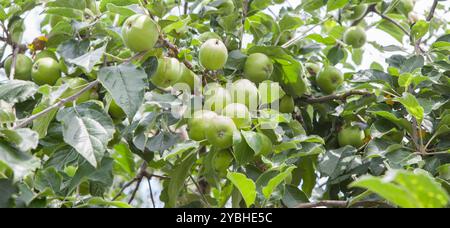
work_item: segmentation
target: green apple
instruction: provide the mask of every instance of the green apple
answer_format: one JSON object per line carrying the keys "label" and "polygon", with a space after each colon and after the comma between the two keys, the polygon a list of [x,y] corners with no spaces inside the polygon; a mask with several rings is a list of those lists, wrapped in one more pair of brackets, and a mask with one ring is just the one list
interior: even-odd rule
{"label": "green apple", "polygon": [[214,112],[206,110],[201,110],[193,113],[192,117],[188,120],[188,134],[190,139],[197,141],[202,141],[206,139],[205,133],[207,130],[212,119],[218,116],[215,112]]}
{"label": "green apple", "polygon": [[[27,56],[23,54],[18,54],[16,57],[15,69],[15,73],[14,78],[20,80],[26,80],[30,81],[31,80],[31,76],[32,66],[33,64],[31,59]],[[4,67],[6,74],[7,77],[9,77],[11,71],[12,61],[12,55],[5,60]]]}
{"label": "green apple", "polygon": [[181,64],[183,71],[181,77],[177,83],[183,83],[189,86],[189,87],[191,91],[192,92],[196,93],[200,91],[201,83],[201,78],[189,69],[183,64]]}
{"label": "green apple", "polygon": [[[66,78],[61,78],[56,82],[55,86],[60,86],[67,85],[67,88],[63,93],[60,98],[63,99],[67,98],[74,95],[89,84],[89,82],[84,79],[80,78],[70,78],[64,77]],[[86,102],[90,100],[98,98],[98,96],[95,90],[95,88],[92,89],[88,91],[87,91],[78,97],[75,102],[78,104]],[[73,102],[69,102],[64,105],[67,107],[71,107],[73,106]]]}
{"label": "green apple", "polygon": [[367,40],[367,38],[365,30],[359,26],[353,26],[346,30],[346,31],[344,34],[344,42],[349,45],[350,45],[354,48],[360,48],[364,46]]}
{"label": "green apple", "polygon": [[158,24],[154,21],[147,15],[138,14],[130,17],[126,20],[122,28],[122,36],[124,43],[128,48],[134,52],[142,52],[152,50],[157,42],[159,37],[160,30]]}
{"label": "green apple", "polygon": [[239,79],[233,83],[230,89],[231,95],[234,103],[237,103],[245,105],[252,111],[256,110],[258,106],[258,89],[254,83],[249,80],[245,79]]}
{"label": "green apple", "polygon": [[235,103],[227,105],[223,111],[222,115],[225,116],[232,118],[233,121],[238,129],[247,129],[251,127],[252,123],[251,115],[248,109],[245,105],[237,103]]}
{"label": "green apple", "polygon": [[213,163],[214,170],[222,175],[222,174],[226,174],[227,169],[230,167],[234,158],[230,151],[228,150],[220,150],[222,151],[218,151],[214,154]]}
{"label": "green apple", "polygon": [[51,85],[51,86],[55,84],[60,77],[61,79],[61,73],[60,64],[55,60],[51,58],[45,57],[47,58],[42,58],[36,61],[33,66],[32,71],[32,78],[35,83],[39,85],[43,85],[46,84]]}
{"label": "green apple", "polygon": [[321,69],[319,64],[315,63],[306,63],[305,65],[306,69],[311,76],[315,76],[320,72],[320,68]]}
{"label": "green apple", "polygon": [[344,80],[343,74],[340,70],[333,66],[327,66],[320,72],[316,79],[317,84],[321,90],[323,92],[327,94],[331,94],[335,92],[338,87],[341,86]]}
{"label": "green apple", "polygon": [[228,117],[218,116],[212,119],[211,119],[208,127],[205,132],[206,138],[211,145],[219,149],[223,149],[230,148],[233,144],[233,136],[237,129],[232,119]]}
{"label": "green apple", "polygon": [[221,87],[216,87],[213,89],[208,89],[208,90],[205,94],[205,109],[213,111],[219,114],[221,114],[223,109],[229,104],[233,101],[231,95],[229,91]]}
{"label": "green apple", "polygon": [[368,6],[367,4],[358,4],[358,5],[351,7],[345,10],[344,15],[347,20],[357,20],[359,19],[366,13]]}
{"label": "green apple", "polygon": [[350,127],[344,127],[338,134],[338,141],[340,146],[343,147],[349,145],[358,148],[364,145],[365,134],[363,130],[362,130],[357,126],[352,126]]}
{"label": "green apple", "polygon": [[183,74],[183,69],[182,65],[177,59],[173,58],[170,58],[164,57],[158,60],[158,66],[156,71],[151,78],[151,82],[156,86],[162,88],[167,88],[174,85],[176,83],[177,83]]}
{"label": "green apple", "polygon": [[126,118],[126,114],[120,106],[113,100],[112,100],[110,104],[108,112],[111,116],[112,117],[117,120],[122,120]]}
{"label": "green apple", "polygon": [[414,10],[414,1],[412,0],[400,0],[399,3],[396,8],[398,11],[406,16],[408,16],[408,14]]}
{"label": "green apple", "polygon": [[280,100],[279,107],[279,111],[282,113],[293,113],[295,109],[295,105],[294,100],[291,96],[286,95]]}
{"label": "green apple", "polygon": [[205,68],[209,70],[217,70],[222,69],[225,65],[227,61],[228,57],[228,51],[225,45],[221,40],[217,39],[211,39],[207,41],[201,46],[199,53],[199,57],[201,65]]}
{"label": "green apple", "polygon": [[259,53],[256,53],[249,55],[245,63],[244,70],[244,76],[248,79],[255,83],[259,83],[261,82],[269,79],[273,72],[274,68],[272,60],[267,56],[265,54]]}
{"label": "green apple", "polygon": [[36,61],[42,58],[51,58],[57,61],[58,61],[58,58],[56,54],[55,53],[55,52],[48,50],[43,50],[36,54],[35,58],[33,59]]}

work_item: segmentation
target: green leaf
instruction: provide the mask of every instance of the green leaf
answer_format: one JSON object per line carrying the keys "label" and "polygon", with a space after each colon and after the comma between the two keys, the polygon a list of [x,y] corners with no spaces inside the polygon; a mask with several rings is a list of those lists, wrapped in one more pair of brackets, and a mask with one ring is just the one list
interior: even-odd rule
{"label": "green leaf", "polygon": [[302,203],[307,203],[309,202],[308,198],[305,193],[296,186],[292,185],[286,185],[285,195],[284,195],[282,200],[285,205],[289,208],[293,208]]}
{"label": "green leaf", "polygon": [[[12,196],[17,193],[19,189],[18,189],[16,185],[14,185],[13,180],[7,179],[0,179],[0,208],[9,208],[14,206],[14,201],[12,197]],[[1,153],[0,155],[1,157]]]}
{"label": "green leaf", "polygon": [[36,175],[35,180],[35,188],[40,191],[44,191],[45,189],[49,188],[56,194],[60,192],[62,184],[63,179],[62,175],[58,173],[58,172],[55,168],[51,167],[44,170],[40,170]]}
{"label": "green leaf", "polygon": [[289,167],[284,171],[280,173],[269,181],[267,185],[264,188],[263,186],[262,192],[264,196],[266,199],[270,199],[270,197],[275,188],[282,183],[285,179],[291,175],[292,171],[297,167],[294,166],[290,166],[292,167]]}
{"label": "green leaf", "polygon": [[304,24],[303,20],[299,17],[298,16],[294,16],[287,14],[283,16],[279,23],[281,32],[282,31],[290,31],[294,30],[298,28]]}
{"label": "green leaf", "polygon": [[2,136],[8,141],[15,144],[16,147],[21,151],[28,151],[37,148],[39,139],[38,134],[30,129],[24,128],[20,129],[18,129],[14,130],[4,129],[5,130],[0,129],[0,136]]}
{"label": "green leaf", "polygon": [[399,102],[407,109],[408,113],[415,117],[418,121],[420,123],[421,123],[424,117],[424,109],[420,104],[414,95],[411,94],[407,92],[405,92],[402,97],[396,98],[392,100]]}
{"label": "green leaf", "polygon": [[126,143],[122,142],[114,146],[114,154],[113,152],[112,156],[114,159],[116,165],[127,174],[128,174],[128,177],[133,177],[135,176],[135,172],[136,166],[134,159],[133,154]]}
{"label": "green leaf", "polygon": [[64,109],[58,112],[57,119],[63,124],[63,131],[64,141],[76,149],[92,166],[97,167],[97,161],[103,160],[102,159],[108,143],[113,137],[115,130],[113,123],[110,117],[103,109],[100,105],[95,102],[87,102],[74,107]]}
{"label": "green leaf", "polygon": [[70,18],[81,21],[83,18],[84,14],[82,10],[75,9],[71,8],[61,7],[54,7],[50,8],[47,8],[46,12],[47,14],[56,15],[64,17]]}
{"label": "green leaf", "polygon": [[246,203],[247,207],[249,207],[253,204],[254,204],[256,197],[256,186],[254,182],[243,174],[242,173],[228,172],[227,177],[239,191],[241,194],[243,198]]}
{"label": "green leaf", "polygon": [[0,140],[0,163],[3,163],[9,167],[14,171],[14,177],[17,179],[21,179],[33,171],[40,166],[40,160],[35,157],[31,155],[17,150],[1,139]]}
{"label": "green leaf", "polygon": [[38,88],[37,87],[33,82],[27,81],[14,80],[12,81],[8,81],[4,83],[0,83],[0,100],[2,100],[8,103],[14,104],[23,102],[27,100],[32,97],[36,93]]}
{"label": "green leaf", "polygon": [[393,170],[388,172],[384,178],[368,176],[364,177],[352,183],[350,187],[358,187],[365,188],[379,195],[392,203],[405,208],[440,208],[446,206],[449,202],[449,197],[446,192],[436,180],[428,173],[426,171],[417,169],[413,172],[402,170]]}
{"label": "green leaf", "polygon": [[106,50],[106,45],[99,48],[97,49],[89,52],[83,55],[73,59],[66,59],[67,62],[81,67],[86,73],[91,73],[94,67],[101,59]]}
{"label": "green leaf", "polygon": [[119,208],[132,208],[132,206],[127,203],[118,201],[109,201],[99,197],[96,197],[89,199],[86,204],[86,206],[105,206]]}
{"label": "green leaf", "polygon": [[136,14],[136,12],[131,9],[127,7],[119,6],[113,5],[115,4],[108,3],[106,6],[108,11],[112,13],[118,14],[125,17],[129,17]]}
{"label": "green leaf", "polygon": [[171,207],[176,207],[177,205],[177,200],[180,193],[184,188],[184,184],[187,177],[190,175],[192,166],[193,166],[197,159],[196,153],[192,153],[183,159],[180,159],[180,160],[174,167],[170,175],[170,181],[168,187],[168,193],[169,199],[168,206]]}
{"label": "green leaf", "polygon": [[148,85],[147,76],[143,70],[137,68],[133,65],[129,64],[123,64],[121,65],[101,68],[98,74],[98,78],[102,84],[113,98],[116,103],[122,108],[129,118],[131,121],[135,115],[143,102],[145,89]]}
{"label": "green leaf", "polygon": [[342,8],[350,1],[348,0],[328,0],[327,5],[327,11],[329,12],[337,9]]}
{"label": "green leaf", "polygon": [[416,41],[420,39],[426,35],[428,33],[430,25],[427,21],[423,20],[420,20],[414,24],[411,30],[411,34],[414,40]]}

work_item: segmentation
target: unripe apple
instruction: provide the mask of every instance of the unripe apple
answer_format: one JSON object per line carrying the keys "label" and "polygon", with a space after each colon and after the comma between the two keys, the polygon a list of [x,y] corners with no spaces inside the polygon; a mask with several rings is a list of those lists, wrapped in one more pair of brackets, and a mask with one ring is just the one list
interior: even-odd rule
{"label": "unripe apple", "polygon": [[199,57],[201,65],[205,68],[209,70],[217,70],[222,69],[225,65],[227,61],[228,57],[228,51],[226,47],[222,41],[218,39],[211,39],[207,41],[201,46],[199,53]]}
{"label": "unripe apple", "polygon": [[55,60],[47,57],[48,58],[42,58],[35,62],[32,69],[32,78],[35,83],[39,85],[43,85],[46,84],[50,85],[54,85],[61,76],[60,64]]}
{"label": "unripe apple", "polygon": [[205,93],[205,109],[213,111],[219,114],[221,114],[223,109],[229,104],[232,102],[232,98],[230,92],[227,90],[221,87],[217,87],[213,90],[214,91],[210,90]]}
{"label": "unripe apple", "polygon": [[205,132],[206,138],[211,145],[219,149],[223,149],[230,148],[233,144],[233,136],[237,129],[232,119],[228,117],[220,116],[216,116],[218,117],[213,118]]}
{"label": "unripe apple", "polygon": [[206,139],[205,133],[209,126],[211,119],[217,117],[217,114],[214,112],[206,110],[199,110],[201,111],[196,111],[189,120],[188,123],[188,134],[190,139],[197,141],[202,141]]}
{"label": "unripe apple", "polygon": [[343,75],[340,70],[333,66],[327,66],[322,70],[316,78],[316,82],[319,87],[321,91],[327,94],[331,94],[335,92],[338,87],[342,85],[344,79]]}
{"label": "unripe apple", "polygon": [[150,79],[153,84],[158,87],[163,88],[167,88],[177,83],[183,74],[183,69],[182,65],[177,59],[173,58],[170,58],[164,57],[158,60],[158,66],[156,71]]}
{"label": "unripe apple", "polygon": [[273,72],[274,68],[272,61],[269,57],[264,54],[260,53],[255,53],[248,56],[244,68],[244,76],[248,79],[255,83],[259,83],[268,79],[269,79]]}
{"label": "unripe apple", "polygon": [[181,76],[181,77],[177,83],[183,83],[189,86],[191,92],[197,93],[201,86],[202,85],[201,78],[198,76],[184,65],[185,64],[181,64],[182,68],[183,68],[183,72]]}
{"label": "unripe apple", "polygon": [[360,48],[364,46],[367,40],[367,37],[365,32],[364,29],[359,26],[354,26],[347,29],[347,30],[344,34],[344,42],[349,45],[350,45],[354,48]]}
{"label": "unripe apple", "polygon": [[216,152],[213,159],[213,166],[215,171],[219,173],[219,175],[225,176],[227,170],[230,166],[231,165],[234,158],[230,151],[228,150],[222,150]]}
{"label": "unripe apple", "polygon": [[234,103],[239,103],[244,105],[252,111],[256,110],[258,106],[258,89],[254,83],[246,79],[240,79],[236,81],[235,81],[230,89],[231,95]]}
{"label": "unripe apple", "polygon": [[233,121],[238,129],[247,129],[251,127],[252,121],[250,113],[248,109],[245,105],[237,103],[233,103],[226,106],[222,114],[225,116],[232,118]]}
{"label": "unripe apple", "polygon": [[346,127],[341,130],[338,134],[338,141],[340,146],[343,147],[349,145],[358,148],[364,145],[365,134],[363,130],[356,126],[352,126],[350,127]]}
{"label": "unripe apple", "polygon": [[285,95],[280,101],[279,107],[279,111],[282,113],[293,113],[295,109],[295,105],[294,100],[291,96]]}
{"label": "unripe apple", "polygon": [[[33,64],[31,59],[27,56],[23,54],[18,54],[16,57],[15,69],[15,73],[14,78],[20,80],[25,80],[29,81],[31,80],[31,76],[32,66]],[[4,67],[6,74],[8,78],[11,72],[12,60],[12,55],[5,60]]]}
{"label": "unripe apple", "polygon": [[160,30],[158,24],[146,15],[137,14],[130,17],[126,20],[122,28],[122,35],[124,43],[128,48],[134,52],[142,52],[152,50],[159,38],[159,34]]}
{"label": "unripe apple", "polygon": [[307,70],[310,75],[315,77],[320,71],[320,69],[321,69],[319,64],[315,63],[306,63],[305,66]]}

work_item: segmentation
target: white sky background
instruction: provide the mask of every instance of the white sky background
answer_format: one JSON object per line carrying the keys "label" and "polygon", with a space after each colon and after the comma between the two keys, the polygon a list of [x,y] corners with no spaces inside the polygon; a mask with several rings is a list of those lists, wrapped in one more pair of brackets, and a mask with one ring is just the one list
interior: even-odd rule
{"label": "white sky background", "polygon": [[[26,29],[23,38],[23,42],[27,43],[27,44],[32,42],[34,38],[41,35],[40,30],[40,24],[44,16],[40,15],[42,11],[42,8],[37,8],[25,15],[26,21],[25,25]],[[365,69],[369,68],[371,63],[375,61],[385,66],[385,59],[394,53],[381,53],[376,49],[370,45],[364,46],[365,52],[362,65],[358,69]],[[407,43],[401,44],[389,35],[375,28],[367,30],[368,41],[375,41],[383,46],[394,45],[403,46],[408,48],[412,48]],[[428,12],[431,6],[433,1],[429,0],[417,0],[414,11],[423,19],[425,18],[425,12]],[[437,10],[435,14],[436,18],[450,18],[450,14],[443,15],[443,11]],[[298,6],[301,2],[301,0],[287,0],[293,7]],[[276,5],[271,7],[272,12],[278,13],[283,5]],[[376,20],[380,20],[378,16],[371,16],[366,18],[370,23]],[[450,0],[445,2],[440,2],[440,4],[444,4],[448,9],[450,6]],[[245,43],[251,42],[251,37],[246,37]],[[178,10],[174,10],[173,13],[178,13]],[[283,4],[287,6],[287,3]]]}
{"label": "white sky background", "polygon": [[[26,20],[25,27],[26,27],[23,39],[23,43],[31,43],[33,39],[41,35],[40,30],[40,24],[45,15],[41,15],[42,8],[38,7],[24,16]],[[357,68],[360,69],[368,69],[373,61],[376,61],[386,67],[385,59],[394,54],[396,54],[391,52],[382,53],[370,45],[364,46],[365,52],[362,65]],[[412,47],[405,42],[401,44],[389,35],[375,28],[374,28],[367,31],[368,41],[375,41],[383,46],[394,45],[402,46],[412,50]],[[414,11],[419,15],[421,19],[425,18],[425,12],[428,12],[431,6],[433,1],[429,0],[417,0]],[[142,199],[144,207],[151,207],[149,196],[148,184],[143,181],[140,191],[140,199]],[[158,181],[152,179],[152,184],[155,195],[155,200],[158,208],[164,205],[159,200],[159,195],[161,188]],[[442,11],[437,10],[435,16],[442,19],[450,19],[450,14],[444,15]],[[287,0],[294,8],[302,2],[299,0]],[[282,6],[282,5],[271,6],[271,10],[277,14]],[[366,19],[371,22],[379,20],[379,16],[371,16]],[[440,2],[440,4],[444,4],[447,9],[450,7],[450,1]],[[245,42],[246,43],[251,42],[251,37],[247,36]],[[4,73],[0,73],[0,82],[4,77]],[[173,13],[177,14],[179,10],[174,10]],[[11,52],[10,48],[7,53]],[[267,15],[271,15],[269,11]]]}

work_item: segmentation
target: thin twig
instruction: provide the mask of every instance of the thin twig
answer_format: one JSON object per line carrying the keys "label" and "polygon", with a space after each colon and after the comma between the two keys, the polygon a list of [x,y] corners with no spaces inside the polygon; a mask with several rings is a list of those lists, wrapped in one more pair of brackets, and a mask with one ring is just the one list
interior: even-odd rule
{"label": "thin twig", "polygon": [[192,175],[189,175],[190,178],[192,182],[193,182],[202,198],[204,202],[207,206],[209,208],[211,207],[206,197],[201,189],[201,188],[197,182],[195,180]]}
{"label": "thin twig", "polygon": [[117,200],[120,196],[121,195],[122,195],[125,190],[126,189],[130,186],[135,182],[139,180],[136,178],[134,178],[134,179],[125,184],[121,189],[118,194],[117,193],[115,197],[113,197],[113,201]]}
{"label": "thin twig", "polygon": [[319,97],[308,97],[300,98],[300,102],[301,101],[312,104],[316,103],[320,103],[337,100],[344,101],[349,97],[352,96],[357,95],[361,95],[363,96],[372,94],[372,93],[365,91],[353,90],[355,91],[350,91],[343,94],[336,94]]}
{"label": "thin twig", "polygon": [[434,16],[436,8],[438,4],[438,0],[434,0],[433,3],[433,4],[428,15],[426,19],[427,21],[428,22],[432,20]]}
{"label": "thin twig", "polygon": [[394,25],[402,30],[402,32],[404,32],[409,38],[410,36],[410,32],[407,30],[401,25],[396,21],[393,19],[379,12],[376,9],[372,11],[375,12],[377,14],[382,18],[388,21]]}
{"label": "thin twig", "polygon": [[248,15],[249,1],[250,0],[243,0],[242,5],[242,18],[241,22],[242,26],[241,31],[241,37],[239,43],[239,47],[242,48],[243,44],[243,39],[245,32],[245,22]]}
{"label": "thin twig", "polygon": [[16,129],[22,128],[24,127],[31,123],[35,120],[45,115],[54,109],[64,106],[64,104],[75,101],[77,98],[89,90],[93,88],[99,84],[99,80],[95,80],[79,91],[73,95],[67,98],[63,99],[62,99],[58,102],[48,107],[42,111],[27,118],[18,121],[18,124],[13,128]]}
{"label": "thin twig", "polygon": [[10,74],[9,76],[10,80],[14,80],[15,74],[16,72],[17,58],[19,51],[20,48],[18,47],[14,47],[14,49],[13,53],[11,66],[10,70]]}
{"label": "thin twig", "polygon": [[147,178],[149,188],[150,194],[150,196],[152,203],[153,208],[156,208],[155,202],[153,194],[153,192],[151,184],[151,179]]}
{"label": "thin twig", "polygon": [[281,46],[283,48],[287,48],[291,46],[297,42],[298,41],[304,38],[306,35],[317,27],[322,25],[324,23],[329,19],[332,17],[330,16],[323,20],[318,24],[316,24],[307,30],[305,31],[300,35],[291,39]]}
{"label": "thin twig", "polygon": [[376,5],[377,4],[373,4],[369,6],[363,16],[362,16],[358,19],[353,22],[352,25],[352,26],[356,26],[357,25],[362,21],[363,21],[368,14],[372,12],[374,12]]}

